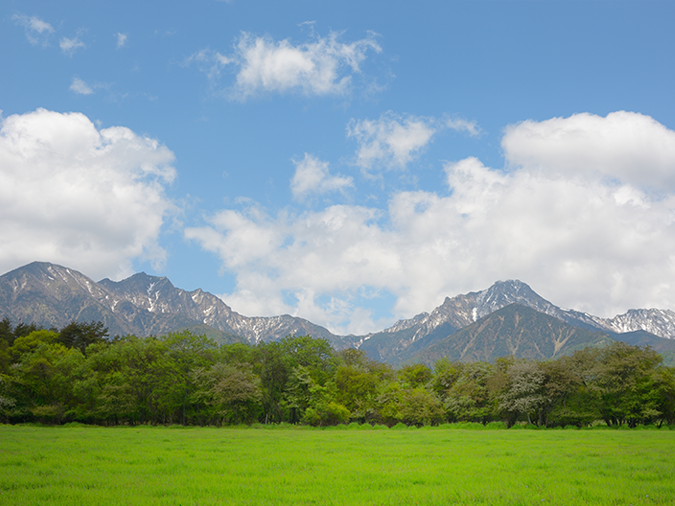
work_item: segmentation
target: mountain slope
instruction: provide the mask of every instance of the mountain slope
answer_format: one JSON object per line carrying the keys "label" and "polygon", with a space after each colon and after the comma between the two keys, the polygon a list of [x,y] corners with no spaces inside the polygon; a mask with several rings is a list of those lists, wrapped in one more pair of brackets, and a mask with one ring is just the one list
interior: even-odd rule
{"label": "mountain slope", "polygon": [[72,321],[102,321],[109,329],[111,334],[160,335],[172,331],[187,329],[211,335],[219,342],[243,341],[253,343],[278,340],[288,335],[309,335],[327,339],[336,349],[359,347],[372,358],[396,365],[409,359],[482,318],[511,304],[516,303],[552,317],[581,329],[604,332],[614,339],[651,344],[657,351],[672,352],[666,338],[675,338],[675,312],[667,310],[638,309],[607,319],[575,311],[561,309],[541,297],[526,284],[516,280],[497,282],[488,289],[448,298],[430,313],[422,313],[410,319],[400,321],[388,329],[364,336],[339,336],[304,319],[287,315],[268,317],[248,317],[235,312],[218,297],[202,290],[187,291],[177,288],[166,278],[139,273],[119,282],[105,279],[97,283],[75,270],[47,263],[36,262],[0,276],[0,318],[7,316],[14,321],[34,322],[40,325],[61,327]]}
{"label": "mountain slope", "polygon": [[462,361],[492,361],[500,357],[508,356],[539,360],[557,357],[587,346],[602,346],[610,343],[612,339],[604,332],[587,330],[567,324],[556,318],[515,303],[495,311],[421,351],[412,357],[409,361],[432,364],[441,357]]}
{"label": "mountain slope", "polygon": [[516,303],[552,317],[575,327],[617,335],[627,332],[645,331],[661,338],[670,339],[675,338],[675,311],[650,309],[630,310],[626,314],[607,319],[572,310],[564,310],[554,305],[537,294],[528,285],[517,280],[497,282],[485,290],[458,295],[452,298],[446,298],[444,302],[430,313],[423,313],[408,320],[402,320],[388,329],[365,337],[360,347],[373,358],[395,364],[408,360],[417,353],[483,317],[511,304]]}
{"label": "mountain slope", "polygon": [[348,346],[351,339],[334,335],[324,328],[303,319],[286,315],[271,317],[246,317],[235,312],[219,298],[200,289],[190,292],[174,287],[168,279],[140,273],[117,283],[106,278],[97,283],[75,270],[47,263],[35,262],[0,276],[0,317],[6,316],[15,321],[34,322],[40,325],[62,327],[72,320],[85,321],[95,320],[104,322],[111,334],[157,335],[182,329],[203,329],[205,325],[217,331],[211,333],[222,342],[246,341],[254,344],[262,340],[271,341],[295,334],[326,338],[337,348]]}

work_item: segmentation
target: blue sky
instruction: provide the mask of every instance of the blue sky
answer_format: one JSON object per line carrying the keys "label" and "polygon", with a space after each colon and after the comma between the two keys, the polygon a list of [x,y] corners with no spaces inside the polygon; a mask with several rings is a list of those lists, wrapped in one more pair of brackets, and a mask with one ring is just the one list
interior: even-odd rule
{"label": "blue sky", "polygon": [[489,2],[326,2],[202,1],[189,2],[3,2],[0,6],[0,110],[0,273],[39,259],[72,267],[91,277],[120,279],[138,271],[169,277],[176,286],[189,290],[201,288],[221,296],[234,310],[246,315],[295,314],[340,333],[373,331],[441,304],[444,297],[482,289],[501,279],[520,279],[554,303],[608,317],[635,307],[675,308],[675,103],[672,99],[675,6],[674,2]]}

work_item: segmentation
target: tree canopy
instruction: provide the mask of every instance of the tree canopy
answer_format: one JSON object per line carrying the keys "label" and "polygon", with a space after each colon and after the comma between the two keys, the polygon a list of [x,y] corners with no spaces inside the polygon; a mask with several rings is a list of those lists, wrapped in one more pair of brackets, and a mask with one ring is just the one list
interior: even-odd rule
{"label": "tree canopy", "polygon": [[554,360],[543,361],[500,358],[493,363],[437,361],[433,369],[418,363],[396,369],[368,358],[364,351],[353,349],[335,351],[326,340],[303,336],[288,336],[279,341],[251,346],[242,344],[218,345],[209,339],[186,331],[158,337],[125,336],[111,340],[101,322],[72,322],[61,329],[43,329],[30,324],[13,325],[6,319],[0,322],[0,422],[37,422],[57,424],[73,421],[96,424],[176,424],[215,425],[286,422],[319,425],[359,422],[387,424],[430,425],[448,422],[504,422],[508,425],[523,422],[541,426],[586,425],[600,421],[610,426],[675,423],[675,369],[663,366],[660,355],[650,349],[617,342],[603,348],[588,348]]}

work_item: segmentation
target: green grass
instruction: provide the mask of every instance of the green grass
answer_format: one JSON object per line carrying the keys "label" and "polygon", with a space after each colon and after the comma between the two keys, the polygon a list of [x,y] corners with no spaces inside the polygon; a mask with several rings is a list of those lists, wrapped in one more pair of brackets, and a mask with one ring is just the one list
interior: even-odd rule
{"label": "green grass", "polygon": [[0,504],[15,505],[222,505],[309,505],[371,504],[376,505],[422,504],[511,505],[621,505],[674,504],[675,496],[675,431],[659,430],[630,431],[440,430],[254,430],[203,428],[125,428],[0,426]]}

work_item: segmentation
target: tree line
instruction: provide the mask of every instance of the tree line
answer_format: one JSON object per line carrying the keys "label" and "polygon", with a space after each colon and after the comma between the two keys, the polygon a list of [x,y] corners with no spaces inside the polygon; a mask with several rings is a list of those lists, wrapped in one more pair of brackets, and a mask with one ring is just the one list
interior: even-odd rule
{"label": "tree line", "polygon": [[141,338],[131,335],[109,339],[107,329],[99,322],[83,323],[74,321],[59,330],[12,323],[7,319],[0,322],[0,421],[7,423],[38,422],[52,424],[75,422],[104,425],[137,424],[219,425],[284,422],[321,426],[351,423],[429,425],[451,422],[505,422],[507,426],[524,422],[543,427],[592,425],[600,420],[610,426],[649,424],[675,424],[675,368],[663,366],[661,356],[650,348],[617,342],[602,348],[587,348],[551,361],[499,358],[494,363],[437,361],[432,369],[419,363],[397,368],[368,358],[364,352],[356,349],[334,350],[326,340],[294,335],[271,343],[217,345],[213,340],[185,331],[161,337]]}

